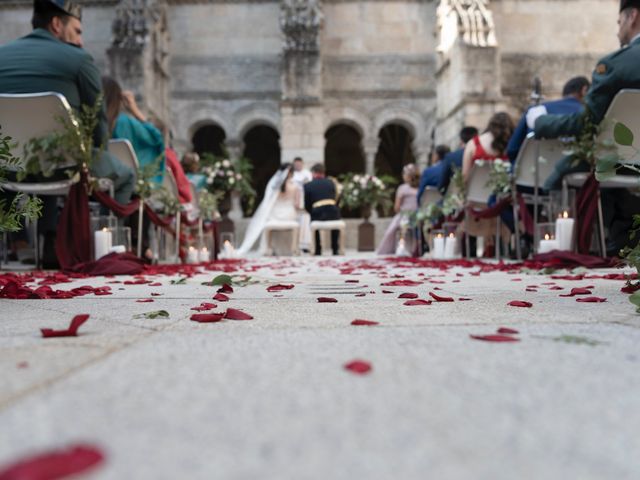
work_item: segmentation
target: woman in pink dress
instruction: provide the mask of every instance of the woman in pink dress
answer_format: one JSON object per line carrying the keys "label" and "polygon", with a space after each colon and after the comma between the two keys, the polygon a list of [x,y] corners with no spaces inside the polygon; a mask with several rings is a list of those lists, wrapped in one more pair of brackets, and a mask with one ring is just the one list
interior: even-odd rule
{"label": "woman in pink dress", "polygon": [[407,164],[403,169],[403,179],[404,183],[397,188],[394,209],[396,213],[385,233],[381,243],[375,253],[382,255],[394,254],[396,251],[396,238],[397,232],[401,225],[402,219],[411,213],[416,211],[418,207],[417,200],[417,190],[419,179],[418,173],[414,164]]}

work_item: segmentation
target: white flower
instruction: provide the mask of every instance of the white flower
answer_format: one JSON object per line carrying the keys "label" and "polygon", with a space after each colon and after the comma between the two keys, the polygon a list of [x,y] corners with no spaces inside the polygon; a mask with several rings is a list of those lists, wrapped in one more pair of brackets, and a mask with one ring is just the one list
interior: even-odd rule
{"label": "white flower", "polygon": [[226,174],[228,177],[232,177],[234,176],[234,172],[232,170],[228,170],[227,169]]}
{"label": "white flower", "polygon": [[213,183],[213,180],[210,176],[209,178],[207,178],[206,182],[209,186],[210,185]]}
{"label": "white flower", "polygon": [[242,180],[242,178],[243,178],[241,174],[237,174],[236,176],[236,180]]}
{"label": "white flower", "polygon": [[220,170],[219,169],[216,173],[216,176],[222,177],[224,176],[224,172]]}
{"label": "white flower", "polygon": [[227,168],[231,166],[231,164],[229,160],[226,159],[222,161],[222,166]]}
{"label": "white flower", "polygon": [[235,179],[233,178],[229,178],[228,182],[231,186],[232,185],[235,183]]}
{"label": "white flower", "polygon": [[354,189],[352,192],[353,196],[356,197],[358,196],[359,192],[359,190],[358,189]]}

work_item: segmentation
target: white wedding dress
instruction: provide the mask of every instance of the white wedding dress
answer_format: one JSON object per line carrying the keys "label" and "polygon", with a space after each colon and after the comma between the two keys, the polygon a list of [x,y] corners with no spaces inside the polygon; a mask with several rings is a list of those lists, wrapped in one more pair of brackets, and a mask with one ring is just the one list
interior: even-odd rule
{"label": "white wedding dress", "polygon": [[270,180],[265,190],[264,198],[254,214],[248,226],[242,243],[237,251],[237,255],[241,257],[246,257],[260,238],[258,254],[267,254],[267,245],[263,234],[264,230],[268,223],[273,222],[298,222],[298,214],[296,209],[299,196],[299,190],[293,181],[288,181],[284,192],[281,191],[282,183],[287,180],[288,170],[278,170]]}

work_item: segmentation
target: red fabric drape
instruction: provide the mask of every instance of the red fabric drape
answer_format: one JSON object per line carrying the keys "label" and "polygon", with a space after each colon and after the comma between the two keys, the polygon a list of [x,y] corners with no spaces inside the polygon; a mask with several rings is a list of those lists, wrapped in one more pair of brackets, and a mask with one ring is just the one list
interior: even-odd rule
{"label": "red fabric drape", "polygon": [[88,202],[87,183],[86,173],[82,172],[80,181],[72,185],[67,198],[58,223],[55,251],[61,268],[68,268],[78,263],[90,261],[92,257],[91,246],[90,217]]}
{"label": "red fabric drape", "polygon": [[81,273],[94,276],[109,275],[135,275],[143,272],[145,261],[130,253],[125,253],[119,254],[115,253],[111,253],[102,257],[96,261],[91,261],[80,263],[65,270],[70,272]]}
{"label": "red fabric drape", "polygon": [[97,191],[93,191],[93,197],[119,217],[125,217],[129,216],[138,210],[140,202],[138,198],[133,199],[129,204],[123,205],[119,203],[105,192]]}
{"label": "red fabric drape", "polygon": [[511,204],[511,197],[509,196],[503,198],[493,206],[479,210],[472,207],[468,208],[468,212],[476,219],[484,219],[493,218],[499,215],[502,211],[505,208]]}
{"label": "red fabric drape", "polygon": [[590,250],[593,227],[593,225],[597,211],[597,198],[599,185],[593,172],[587,179],[578,193],[576,200],[578,227],[577,225],[577,244],[578,252],[582,254],[588,254]]}

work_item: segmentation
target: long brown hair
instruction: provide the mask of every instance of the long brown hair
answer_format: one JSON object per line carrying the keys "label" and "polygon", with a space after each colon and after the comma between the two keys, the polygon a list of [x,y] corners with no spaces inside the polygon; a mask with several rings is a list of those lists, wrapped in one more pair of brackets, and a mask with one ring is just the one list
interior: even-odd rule
{"label": "long brown hair", "polygon": [[107,76],[102,76],[102,83],[104,95],[104,102],[106,110],[106,114],[110,132],[112,132],[114,128],[116,120],[121,110],[122,104],[122,91],[121,87],[117,81],[111,77]]}
{"label": "long brown hair", "polygon": [[505,152],[508,143],[514,129],[514,124],[510,116],[505,112],[498,112],[491,117],[486,131],[491,133],[493,136],[493,140],[491,146],[494,151],[501,155]]}

